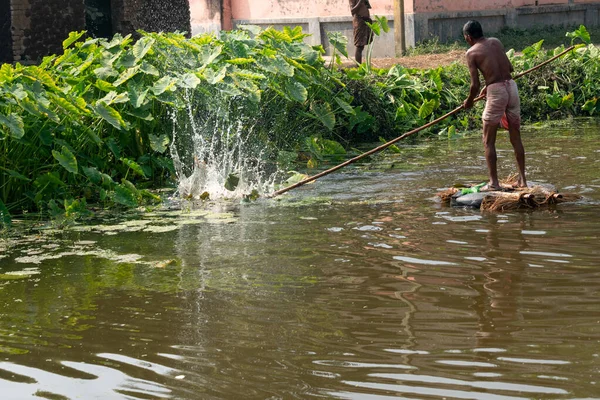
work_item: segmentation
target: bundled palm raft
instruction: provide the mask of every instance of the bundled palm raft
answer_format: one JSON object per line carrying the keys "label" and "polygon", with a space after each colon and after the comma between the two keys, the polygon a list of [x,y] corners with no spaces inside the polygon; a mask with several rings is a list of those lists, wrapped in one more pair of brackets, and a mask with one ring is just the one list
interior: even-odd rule
{"label": "bundled palm raft", "polygon": [[530,182],[528,187],[522,188],[515,187],[516,181],[515,177],[510,177],[500,183],[503,190],[493,191],[479,191],[484,184],[469,186],[453,187],[438,193],[436,197],[440,198],[441,202],[456,207],[466,207],[479,208],[486,211],[505,211],[521,209],[533,209],[545,207],[567,202],[573,202],[581,199],[581,195],[570,193],[558,193],[555,187],[549,184]]}

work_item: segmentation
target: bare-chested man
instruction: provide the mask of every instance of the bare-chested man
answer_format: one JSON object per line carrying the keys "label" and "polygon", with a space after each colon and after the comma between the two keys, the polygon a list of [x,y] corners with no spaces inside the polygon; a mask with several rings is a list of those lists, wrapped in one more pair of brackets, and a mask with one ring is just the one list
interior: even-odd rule
{"label": "bare-chested man", "polygon": [[356,49],[355,54],[355,58],[358,63],[361,64],[364,47],[370,44],[373,39],[373,33],[366,23],[372,23],[372,19],[370,17],[370,11],[371,5],[369,4],[369,0],[349,0],[353,21],[354,43]]}
{"label": "bare-chested man", "polygon": [[482,116],[483,124],[483,140],[489,175],[489,182],[482,190],[501,190],[497,174],[496,136],[502,117],[506,115],[510,138],[515,154],[519,172],[518,187],[527,187],[525,175],[525,154],[520,133],[521,118],[520,113],[520,100],[516,83],[512,79],[513,68],[505,52],[503,45],[497,38],[484,38],[481,24],[476,21],[469,21],[464,25],[463,32],[464,38],[471,47],[466,54],[471,80],[470,93],[463,106],[468,109],[472,107],[475,98],[479,93],[480,87],[479,70],[482,74],[486,85],[482,93],[486,95],[486,105]]}

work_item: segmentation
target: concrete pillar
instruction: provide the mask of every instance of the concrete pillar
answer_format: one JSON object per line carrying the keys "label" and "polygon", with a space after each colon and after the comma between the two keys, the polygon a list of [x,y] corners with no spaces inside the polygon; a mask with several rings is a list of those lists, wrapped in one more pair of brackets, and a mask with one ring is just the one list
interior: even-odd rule
{"label": "concrete pillar", "polygon": [[321,30],[321,22],[319,18],[307,18],[308,26],[308,32],[305,32],[312,35],[309,39],[311,45],[323,45]]}
{"label": "concrete pillar", "polygon": [[394,0],[394,31],[395,51],[395,55],[398,57],[403,56],[406,50],[405,29],[405,15],[404,0]]}

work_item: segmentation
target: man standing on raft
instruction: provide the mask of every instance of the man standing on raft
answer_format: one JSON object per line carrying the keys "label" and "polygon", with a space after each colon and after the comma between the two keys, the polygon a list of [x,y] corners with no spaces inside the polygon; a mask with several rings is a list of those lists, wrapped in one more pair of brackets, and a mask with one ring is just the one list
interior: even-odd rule
{"label": "man standing on raft", "polygon": [[482,27],[478,21],[468,21],[463,28],[464,38],[471,47],[466,54],[471,79],[470,92],[463,105],[467,109],[472,108],[475,98],[479,93],[481,86],[479,76],[480,70],[484,78],[486,85],[482,93],[486,95],[486,105],[482,116],[483,124],[483,140],[490,181],[480,190],[484,191],[502,190],[497,175],[497,158],[495,142],[498,128],[504,115],[508,122],[509,137],[515,153],[519,172],[518,187],[526,187],[525,168],[525,153],[520,134],[521,119],[520,114],[520,100],[516,83],[512,79],[513,67],[506,55],[503,45],[497,38],[484,38]]}
{"label": "man standing on raft", "polygon": [[353,22],[354,44],[356,49],[355,54],[355,58],[358,64],[362,64],[362,58],[364,47],[372,43],[373,37],[373,33],[369,26],[365,23],[371,23],[373,22],[370,16],[370,12],[371,6],[368,0],[349,0]]}

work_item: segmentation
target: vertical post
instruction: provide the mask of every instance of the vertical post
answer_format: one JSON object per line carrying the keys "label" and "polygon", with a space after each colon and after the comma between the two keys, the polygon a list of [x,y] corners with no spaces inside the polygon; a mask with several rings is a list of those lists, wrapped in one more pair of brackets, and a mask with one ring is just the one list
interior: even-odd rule
{"label": "vertical post", "polygon": [[394,0],[394,26],[395,48],[395,54],[399,57],[404,55],[406,50],[405,31],[405,19],[404,4],[404,0]]}
{"label": "vertical post", "polygon": [[232,6],[231,0],[222,0],[221,5],[222,3],[221,24],[221,29],[224,30],[229,31],[233,29],[233,25]]}

